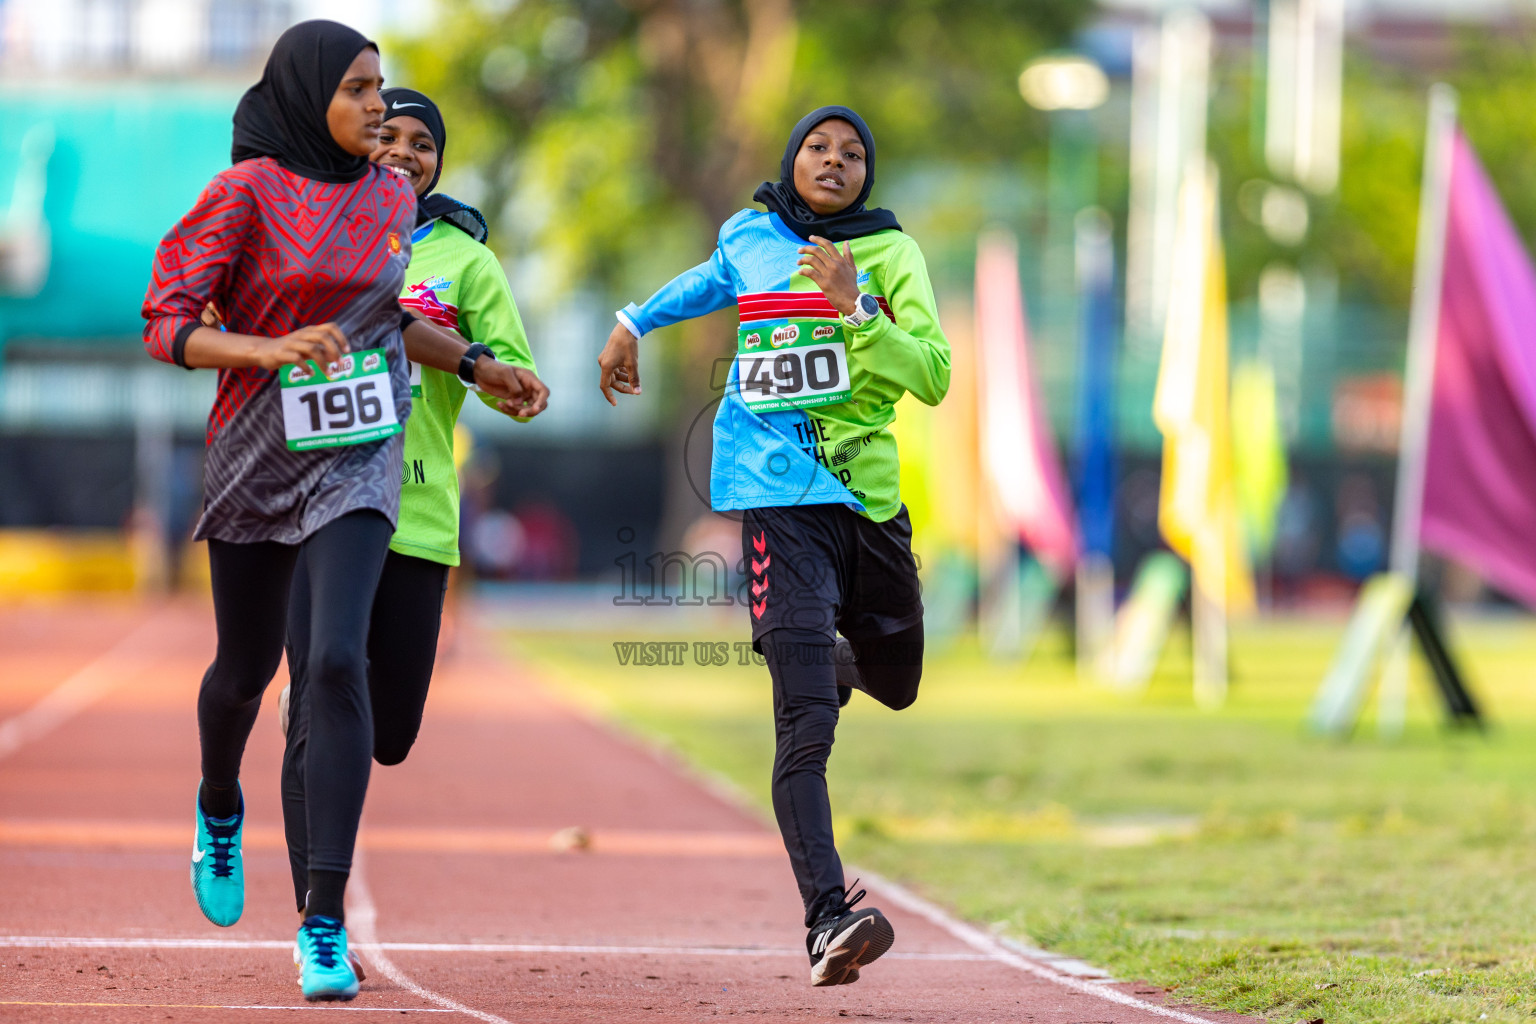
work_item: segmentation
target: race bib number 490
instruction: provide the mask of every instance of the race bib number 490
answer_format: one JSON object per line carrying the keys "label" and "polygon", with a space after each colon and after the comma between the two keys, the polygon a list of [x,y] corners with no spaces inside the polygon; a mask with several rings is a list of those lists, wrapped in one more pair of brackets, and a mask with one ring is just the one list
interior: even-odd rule
{"label": "race bib number 490", "polygon": [[736,361],[738,394],[753,411],[763,412],[828,405],[848,400],[852,395],[842,323],[826,320],[793,320],[743,325],[739,331]]}
{"label": "race bib number 490", "polygon": [[386,438],[403,430],[396,415],[385,350],[378,348],[349,354],[323,368],[313,360],[279,370],[287,447],[292,451],[363,443]]}

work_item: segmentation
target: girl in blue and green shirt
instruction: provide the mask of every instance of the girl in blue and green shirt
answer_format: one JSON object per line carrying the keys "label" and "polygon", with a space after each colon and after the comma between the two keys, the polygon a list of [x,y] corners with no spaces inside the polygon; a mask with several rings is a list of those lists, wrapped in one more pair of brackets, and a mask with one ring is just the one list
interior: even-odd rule
{"label": "girl in blue and green shirt", "polygon": [[813,110],[795,126],[781,162],[780,181],[764,183],[753,196],[766,210],[745,209],[724,223],[712,258],[672,280],[643,304],[624,308],[600,358],[602,392],[639,395],[638,339],[660,327],[736,305],[739,313],[735,360],[715,419],[710,502],[714,510],[741,512],[753,645],[765,656],[773,683],[777,746],[772,783],[774,808],[805,906],[813,985],[849,984],[895,941],[890,923],[876,908],[852,909],[864,893],[849,894],[834,841],[824,773],[841,707],[856,688],[898,711],[915,701],[923,658],[922,612],[908,517],[899,495],[899,460],[891,425],[903,394],[936,405],[949,389],[950,357],[922,254],[889,211],[864,206],[874,182],[875,141],[863,120],[846,106]]}

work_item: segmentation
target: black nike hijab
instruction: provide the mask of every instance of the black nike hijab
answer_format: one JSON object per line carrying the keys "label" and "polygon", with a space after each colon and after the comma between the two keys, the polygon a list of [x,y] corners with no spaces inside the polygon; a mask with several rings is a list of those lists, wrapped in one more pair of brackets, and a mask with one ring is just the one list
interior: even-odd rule
{"label": "black nike hijab", "polygon": [[312,20],[296,24],[281,35],[270,53],[261,79],[243,95],[234,116],[232,163],[260,157],[274,157],[283,167],[306,178],[327,183],[349,183],[361,179],[368,170],[368,157],[348,154],[332,137],[327,120],[328,107],[349,66],[363,49],[378,47],[359,33],[334,21]]}
{"label": "black nike hijab", "polygon": [[386,106],[384,122],[401,115],[420,119],[432,136],[438,152],[437,168],[426,190],[418,198],[416,223],[418,227],[440,218],[462,230],[477,242],[484,243],[488,236],[488,228],[484,217],[478,210],[451,197],[434,191],[440,179],[446,145],[446,127],[439,108],[429,97],[417,91],[406,88],[393,87],[382,91],[381,96]]}
{"label": "black nike hijab", "polygon": [[[808,241],[813,234],[838,242],[870,234],[885,229],[901,230],[893,212],[881,208],[867,209],[864,205],[873,187],[875,171],[875,145],[871,132],[861,117],[849,108],[835,105],[817,108],[799,121],[793,130],[781,161],[781,174],[779,182],[764,182],[753,195],[753,199],[779,215],[789,229]],[[854,127],[865,149],[866,175],[862,189],[850,205],[837,213],[824,216],[815,213],[800,195],[794,185],[794,165],[796,157],[807,137],[816,126],[829,119],[842,119]]]}

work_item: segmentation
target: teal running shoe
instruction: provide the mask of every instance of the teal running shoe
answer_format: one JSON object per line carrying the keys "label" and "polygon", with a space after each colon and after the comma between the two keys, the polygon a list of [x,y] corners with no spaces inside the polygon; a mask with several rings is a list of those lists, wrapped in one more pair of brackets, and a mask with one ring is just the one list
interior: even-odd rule
{"label": "teal running shoe", "polygon": [[243,863],[240,850],[244,808],[242,793],[238,812],[230,818],[209,818],[202,810],[200,800],[196,799],[196,835],[190,870],[191,882],[199,908],[208,920],[218,926],[227,927],[234,925],[242,916],[244,899]]}
{"label": "teal running shoe", "polygon": [[300,969],[300,983],[305,999],[311,1001],[352,1000],[359,992],[359,977],[352,965],[353,959],[347,945],[347,934],[343,923],[327,916],[313,915],[306,918],[298,931],[296,943]]}

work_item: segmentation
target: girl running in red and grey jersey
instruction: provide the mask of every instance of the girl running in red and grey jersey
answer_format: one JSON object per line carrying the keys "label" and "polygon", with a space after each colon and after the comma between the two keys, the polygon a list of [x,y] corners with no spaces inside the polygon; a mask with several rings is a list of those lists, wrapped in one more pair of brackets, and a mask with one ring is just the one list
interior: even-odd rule
{"label": "girl running in red and grey jersey", "polygon": [[[406,180],[369,162],[384,110],[378,48],[355,31],[333,22],[311,21],[292,27],[277,41],[260,82],[245,94],[235,114],[233,166],[217,176],[159,247],[143,312],[150,355],[188,368],[219,368],[219,387],[208,427],[204,509],[194,537],[208,540],[218,645],[197,701],[203,777],[199,790],[191,881],[201,909],[214,924],[233,925],[243,910],[241,758],[264,691],[282,656],[291,572],[302,549],[309,571],[310,745],[308,751],[311,914],[298,932],[304,995],[311,999],[351,999],[358,981],[348,962],[342,901],[368,778],[371,748],[365,661],[369,612],[398,512],[403,426],[411,407],[399,296],[409,259],[416,200]],[[228,330],[205,326],[199,318],[211,301]]]}

